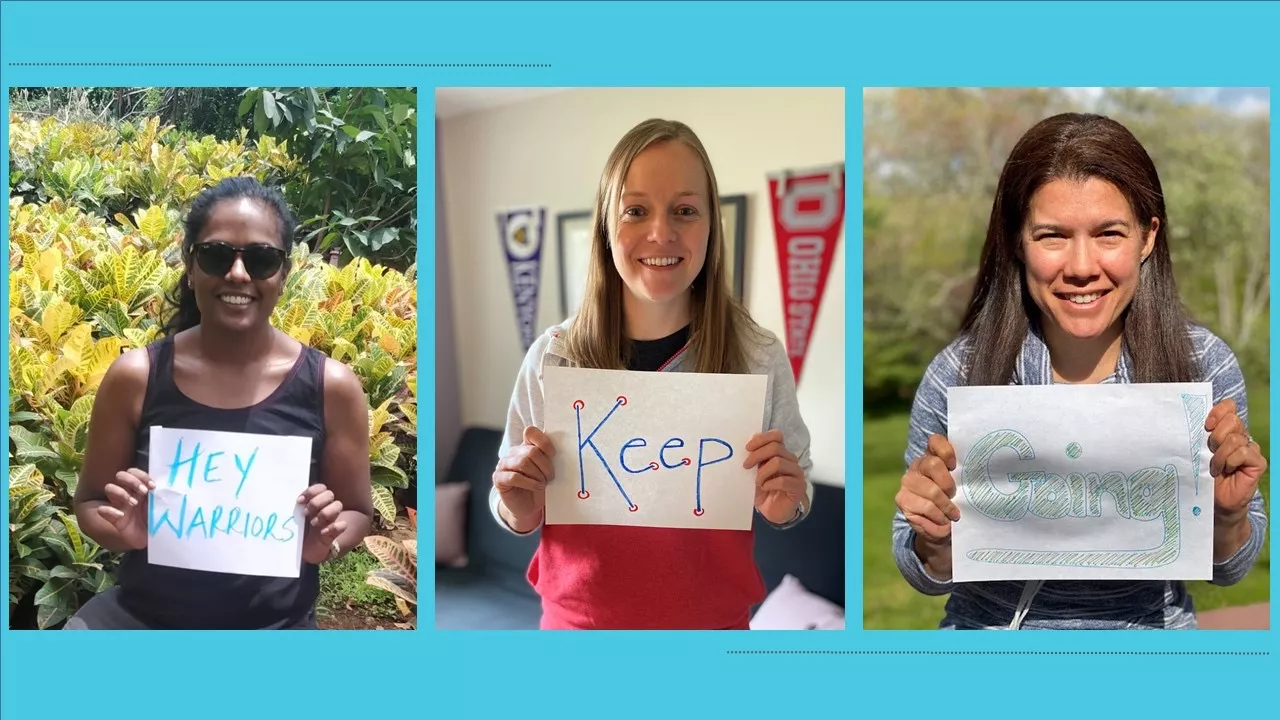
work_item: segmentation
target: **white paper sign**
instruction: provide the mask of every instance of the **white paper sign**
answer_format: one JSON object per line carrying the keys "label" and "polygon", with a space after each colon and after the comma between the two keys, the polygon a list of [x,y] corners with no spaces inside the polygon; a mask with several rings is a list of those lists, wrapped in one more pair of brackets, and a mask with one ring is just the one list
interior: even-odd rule
{"label": "white paper sign", "polygon": [[752,436],[762,431],[767,376],[759,375],[616,371],[569,368],[545,369],[546,432],[555,445],[555,478],[547,487],[545,524],[578,524],[749,530],[753,521],[755,469],[744,469],[745,446]]}
{"label": "white paper sign", "polygon": [[1213,400],[1209,383],[967,387],[949,389],[949,438],[956,453],[956,500],[962,519],[953,525],[953,578],[957,581],[1084,579],[1207,580],[1212,578],[1213,482],[1209,472],[1208,434],[1203,427]]}
{"label": "white paper sign", "polygon": [[297,499],[308,487],[311,447],[311,438],[276,436],[152,427],[148,471],[156,485],[149,504],[147,557],[150,563],[187,569],[260,576],[299,577],[305,514]]}

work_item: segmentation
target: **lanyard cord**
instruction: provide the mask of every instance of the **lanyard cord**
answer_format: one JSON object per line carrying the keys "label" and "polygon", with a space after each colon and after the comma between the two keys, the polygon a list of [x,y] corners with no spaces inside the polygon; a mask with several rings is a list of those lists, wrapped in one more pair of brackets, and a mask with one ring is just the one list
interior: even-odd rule
{"label": "lanyard cord", "polygon": [[1012,620],[1008,629],[1015,630],[1020,629],[1023,622],[1030,609],[1033,599],[1043,585],[1044,580],[1036,580],[1027,582],[1024,588]]}

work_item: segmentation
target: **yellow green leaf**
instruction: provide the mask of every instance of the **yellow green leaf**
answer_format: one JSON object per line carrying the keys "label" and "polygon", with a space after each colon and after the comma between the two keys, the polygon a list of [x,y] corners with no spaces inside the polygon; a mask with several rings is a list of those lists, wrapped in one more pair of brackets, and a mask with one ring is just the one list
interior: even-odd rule
{"label": "yellow green leaf", "polygon": [[49,341],[54,346],[62,339],[63,335],[84,317],[84,313],[78,308],[71,305],[59,297],[54,297],[42,313],[40,325]]}
{"label": "yellow green leaf", "polygon": [[372,489],[373,503],[375,509],[385,524],[389,526],[394,526],[397,512],[392,491],[385,487],[375,485]]}

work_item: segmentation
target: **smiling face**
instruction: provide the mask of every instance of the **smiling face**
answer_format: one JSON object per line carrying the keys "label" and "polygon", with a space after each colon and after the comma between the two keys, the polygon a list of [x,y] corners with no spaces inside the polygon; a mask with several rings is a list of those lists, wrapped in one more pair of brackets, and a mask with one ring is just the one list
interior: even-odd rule
{"label": "smiling face", "polygon": [[1042,323],[1048,334],[1083,340],[1101,339],[1120,332],[1120,320],[1137,288],[1142,261],[1152,252],[1159,225],[1158,218],[1147,219],[1145,229],[1135,216],[1128,200],[1114,184],[1092,177],[1084,181],[1058,179],[1046,183],[1032,197],[1022,233],[1019,254],[1025,265],[1026,285],[1031,297],[1041,312]]}
{"label": "smiling face", "polygon": [[626,174],[622,187],[611,248],[613,262],[624,284],[624,308],[662,306],[686,312],[693,282],[702,270],[706,258],[712,225],[712,199],[708,195],[708,178],[697,153],[683,142],[668,141],[652,145],[636,156]]}
{"label": "smiling face", "polygon": [[[226,330],[243,332],[268,323],[282,291],[286,267],[280,262],[284,247],[280,234],[279,220],[273,211],[260,202],[245,197],[220,201],[212,208],[204,225],[196,238],[187,265],[203,324],[214,324]],[[228,259],[232,259],[232,249],[240,250],[228,267]]]}

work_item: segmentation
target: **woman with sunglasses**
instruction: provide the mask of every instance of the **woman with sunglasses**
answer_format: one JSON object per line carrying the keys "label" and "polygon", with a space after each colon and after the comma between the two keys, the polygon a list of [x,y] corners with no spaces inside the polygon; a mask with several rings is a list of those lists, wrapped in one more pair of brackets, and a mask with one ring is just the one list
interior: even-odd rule
{"label": "woman with sunglasses", "polygon": [[[364,540],[372,515],[368,436],[368,407],[361,383],[350,369],[274,328],[269,321],[283,290],[296,222],[280,194],[250,178],[230,178],[205,191],[195,200],[187,218],[182,248],[185,270],[168,300],[172,306],[161,341],[122,354],[105,374],[95,399],[81,474],[73,505],[82,531],[106,549],[124,553],[116,585],[87,602],[65,626],[70,629],[314,629],[319,564],[336,559]],[[147,474],[149,435],[151,426],[311,438],[310,485],[298,499],[306,514],[300,574],[294,579],[198,571],[151,564],[147,558],[149,493],[157,486]]]}

